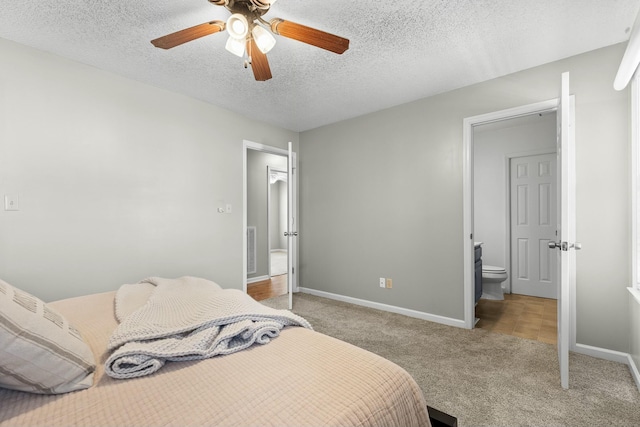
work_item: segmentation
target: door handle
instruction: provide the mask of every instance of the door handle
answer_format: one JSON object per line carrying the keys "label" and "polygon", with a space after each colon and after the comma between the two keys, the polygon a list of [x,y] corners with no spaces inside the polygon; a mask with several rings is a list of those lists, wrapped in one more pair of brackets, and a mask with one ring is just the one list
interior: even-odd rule
{"label": "door handle", "polygon": [[296,231],[290,233],[288,232],[284,232],[284,236],[286,237],[291,236],[298,236],[298,232]]}
{"label": "door handle", "polygon": [[561,249],[562,245],[562,242],[549,241],[548,246],[551,249]]}
{"label": "door handle", "polygon": [[577,243],[568,244],[568,242],[558,242],[550,241],[547,246],[551,249],[559,249],[563,251],[567,251],[572,248],[576,250],[580,250],[582,247],[581,248],[581,243],[575,242]]}

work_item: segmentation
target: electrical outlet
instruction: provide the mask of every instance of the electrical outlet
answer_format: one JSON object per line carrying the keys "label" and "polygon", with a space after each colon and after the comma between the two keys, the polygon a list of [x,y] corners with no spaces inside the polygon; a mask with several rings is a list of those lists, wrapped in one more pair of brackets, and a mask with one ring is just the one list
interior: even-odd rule
{"label": "electrical outlet", "polygon": [[379,285],[381,288],[385,288],[386,287],[386,283],[385,278],[380,278],[379,281]]}
{"label": "electrical outlet", "polygon": [[5,195],[4,202],[4,207],[5,211],[18,211],[19,209],[18,200],[18,196],[16,195]]}
{"label": "electrical outlet", "polygon": [[389,289],[393,287],[393,283],[391,278],[387,278],[386,281],[386,288],[390,288]]}

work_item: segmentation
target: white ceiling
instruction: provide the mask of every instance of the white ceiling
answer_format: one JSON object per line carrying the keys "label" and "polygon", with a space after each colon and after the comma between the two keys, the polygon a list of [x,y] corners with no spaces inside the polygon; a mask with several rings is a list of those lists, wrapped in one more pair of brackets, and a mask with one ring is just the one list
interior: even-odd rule
{"label": "white ceiling", "polygon": [[111,0],[107,1],[59,0],[51,2],[28,0],[0,0],[0,37],[40,49],[159,87],[184,94],[262,121],[296,131],[306,130],[472,84],[627,40],[640,6],[638,0],[394,0],[390,1],[356,0],[278,0],[264,18],[278,17],[313,27],[350,39],[350,49],[341,55],[278,36],[276,46],[268,55],[273,78],[265,82],[255,82],[252,71],[243,68],[243,60],[225,51],[226,34],[213,34],[169,50],[154,48],[149,40],[189,27],[216,19],[226,20],[230,12],[205,0]]}

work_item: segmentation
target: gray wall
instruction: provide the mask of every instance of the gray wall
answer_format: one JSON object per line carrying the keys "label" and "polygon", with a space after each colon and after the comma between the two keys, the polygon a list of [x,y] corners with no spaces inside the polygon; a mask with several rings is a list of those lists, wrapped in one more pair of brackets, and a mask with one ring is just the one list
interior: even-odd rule
{"label": "gray wall", "polygon": [[268,255],[269,251],[268,240],[268,235],[269,229],[267,225],[268,218],[267,211],[267,193],[268,185],[267,166],[271,166],[279,170],[287,170],[287,158],[283,156],[266,153],[253,150],[247,150],[247,226],[256,226],[256,238],[257,256],[256,273],[247,275],[248,279],[268,275]]}
{"label": "gray wall", "polygon": [[[483,242],[482,258],[484,264],[505,267],[510,273],[510,247],[506,245],[507,233],[507,205],[506,188],[508,170],[506,160],[508,155],[527,153],[533,150],[550,149],[555,151],[557,137],[556,114],[553,112],[541,115],[538,114],[476,126],[473,131],[474,159],[474,240]],[[509,279],[502,284],[506,290],[512,274],[509,274]]]}
{"label": "gray wall", "polygon": [[[217,107],[14,43],[0,39],[0,194],[19,194],[20,212],[0,211],[0,278],[47,300],[117,289],[122,283],[133,283],[149,276],[177,277],[185,274],[209,278],[226,287],[242,289],[242,225],[243,139],[283,148],[291,140],[297,147],[298,133],[251,120]],[[228,203],[232,205],[232,214],[216,213]]]}
{"label": "gray wall", "polygon": [[[584,246],[577,259],[577,343],[621,351],[629,351],[627,287],[630,283],[629,118],[629,91],[615,92],[611,86],[626,45],[616,45],[375,113],[301,133],[300,139],[301,286],[459,319],[463,319],[463,182],[463,118],[559,97],[561,72],[571,72],[571,90],[576,99],[577,179],[577,237]],[[391,290],[378,288],[378,277],[393,277],[395,286]]]}

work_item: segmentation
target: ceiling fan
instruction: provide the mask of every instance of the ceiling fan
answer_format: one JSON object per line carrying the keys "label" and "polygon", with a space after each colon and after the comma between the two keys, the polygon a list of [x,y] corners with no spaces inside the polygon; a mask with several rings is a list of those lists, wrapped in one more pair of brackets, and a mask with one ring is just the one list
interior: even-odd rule
{"label": "ceiling fan", "polygon": [[216,20],[175,32],[150,41],[155,47],[169,49],[210,34],[221,32],[226,29],[229,35],[226,45],[228,51],[242,58],[246,58],[244,64],[245,68],[251,65],[256,81],[265,81],[272,78],[270,67],[266,55],[277,42],[271,33],[296,40],[339,54],[345,52],[349,46],[349,40],[329,33],[279,18],[274,18],[268,21],[262,17],[277,0],[207,0],[212,4],[226,7],[232,14],[226,22]]}

